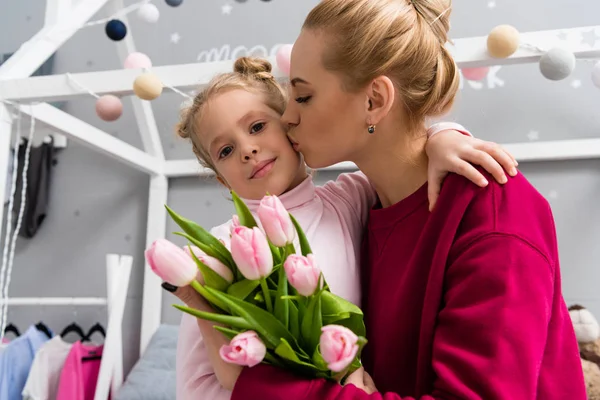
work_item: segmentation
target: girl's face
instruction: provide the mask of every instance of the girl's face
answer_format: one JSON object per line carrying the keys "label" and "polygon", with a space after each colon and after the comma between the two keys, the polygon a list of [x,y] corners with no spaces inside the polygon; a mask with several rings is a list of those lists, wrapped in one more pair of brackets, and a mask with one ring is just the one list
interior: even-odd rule
{"label": "girl's face", "polygon": [[342,81],[337,75],[326,70],[322,64],[323,38],[314,32],[303,30],[295,43],[292,50],[290,74],[291,92],[289,102],[282,119],[289,127],[288,135],[296,150],[303,154],[306,164],[312,168],[323,168],[344,161],[354,161],[363,153],[369,136],[367,130],[366,111],[368,107],[368,97],[364,92],[352,93],[343,90]]}
{"label": "girl's face", "polygon": [[209,155],[223,183],[244,199],[260,199],[267,194],[279,195],[296,186],[307,176],[305,165],[290,144],[278,113],[266,105],[261,95],[240,89],[233,89],[216,96],[206,103],[198,123],[199,130],[203,133],[200,138],[201,144]]}

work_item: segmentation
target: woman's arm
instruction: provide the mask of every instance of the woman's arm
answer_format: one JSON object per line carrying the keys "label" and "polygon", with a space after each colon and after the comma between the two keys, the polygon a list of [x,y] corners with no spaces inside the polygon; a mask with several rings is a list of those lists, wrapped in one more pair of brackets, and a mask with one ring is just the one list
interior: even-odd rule
{"label": "woman's arm", "polygon": [[[497,233],[478,238],[459,254],[448,268],[444,307],[440,312],[432,348],[432,364],[436,377],[432,391],[418,398],[422,400],[477,399],[504,399],[516,400],[537,398],[537,387],[540,380],[540,364],[553,354],[547,354],[546,339],[553,308],[555,290],[560,290],[556,280],[555,265],[539,250],[517,236]],[[285,371],[262,365],[244,369],[233,390],[232,399],[263,400],[283,399],[287,400],[314,399],[341,400],[407,400],[413,397],[403,397],[395,393],[367,393],[353,385],[342,386],[322,379],[311,380],[298,378]],[[574,384],[573,392],[562,397],[572,399],[583,399],[578,373],[580,365],[565,365],[563,374],[550,378],[572,380]],[[576,346],[567,328],[558,335],[564,335],[563,346]],[[578,362],[577,357],[573,357],[573,363]],[[563,382],[556,387],[566,387]],[[561,398],[560,393],[554,398]]]}

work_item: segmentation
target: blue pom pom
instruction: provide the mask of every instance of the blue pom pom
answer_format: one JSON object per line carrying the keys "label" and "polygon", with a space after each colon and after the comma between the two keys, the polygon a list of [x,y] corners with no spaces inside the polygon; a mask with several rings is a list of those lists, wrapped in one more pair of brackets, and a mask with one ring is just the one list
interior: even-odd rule
{"label": "blue pom pom", "polygon": [[125,24],[121,21],[116,19],[113,19],[106,24],[105,31],[107,35],[111,40],[116,41],[120,41],[126,36],[127,32],[127,28]]}
{"label": "blue pom pom", "polygon": [[166,4],[173,7],[176,7],[182,4],[183,0],[165,0]]}

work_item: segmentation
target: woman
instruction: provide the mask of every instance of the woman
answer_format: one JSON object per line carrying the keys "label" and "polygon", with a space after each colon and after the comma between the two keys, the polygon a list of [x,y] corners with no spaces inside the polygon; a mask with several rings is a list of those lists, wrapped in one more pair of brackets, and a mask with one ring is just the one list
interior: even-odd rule
{"label": "woman", "polygon": [[232,399],[534,399],[586,399],[575,334],[562,296],[555,230],[549,206],[542,196],[519,174],[502,187],[493,180],[483,189],[454,174],[446,179],[433,213],[427,209],[427,171],[425,119],[443,114],[450,108],[458,87],[458,70],[446,48],[450,3],[443,0],[322,0],[309,14],[293,50],[291,72],[293,97],[284,116],[290,127],[290,137],[298,151],[302,152],[308,165],[316,169],[344,161],[354,161],[375,187],[379,201],[371,212],[364,247],[363,274],[363,304],[369,341],[362,354],[366,372],[358,370],[341,385],[320,379],[308,380],[265,364],[243,369],[233,389]]}
{"label": "woman", "polygon": [[[238,378],[231,399],[487,399],[586,399],[576,340],[562,294],[555,229],[549,203],[519,174],[502,187],[493,180],[483,189],[454,174],[446,179],[433,213],[428,211],[424,119],[447,112],[458,90],[458,70],[446,47],[451,2],[444,0],[323,0],[309,13],[292,53],[291,75],[293,96],[284,116],[290,126],[290,137],[310,167],[320,168],[342,161],[354,161],[375,187],[380,202],[371,212],[365,244],[363,300],[369,343],[364,350],[363,363],[381,393],[368,394],[363,388],[370,378],[359,369],[343,386],[323,380],[306,380],[266,365],[244,369]],[[393,246],[402,239],[403,247]]]}

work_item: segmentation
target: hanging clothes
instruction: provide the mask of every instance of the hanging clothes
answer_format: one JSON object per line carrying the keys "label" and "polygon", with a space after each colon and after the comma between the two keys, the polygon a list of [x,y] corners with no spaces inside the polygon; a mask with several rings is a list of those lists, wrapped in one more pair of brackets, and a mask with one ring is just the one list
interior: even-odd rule
{"label": "hanging clothes", "polygon": [[102,351],[103,353],[103,345],[98,346],[92,345],[83,345],[80,341],[76,341],[73,345],[65,361],[60,377],[57,395],[57,400],[93,400],[100,370]]}
{"label": "hanging clothes", "polygon": [[11,341],[0,355],[0,400],[22,400],[21,394],[25,385],[29,372],[35,356],[40,347],[49,340],[45,333],[40,331],[34,326],[30,326],[24,334]]}
{"label": "hanging clothes", "polygon": [[[30,150],[29,164],[27,174],[27,178],[26,201],[22,224],[19,232],[19,236],[30,238],[35,235],[43,222],[47,214],[50,193],[51,175],[53,165],[54,153],[54,139],[50,136],[48,141],[38,146],[32,146]],[[23,185],[23,169],[25,161],[25,154],[28,142],[27,139],[23,139],[23,144],[19,147],[18,156],[17,181],[13,211],[17,216],[19,211],[21,202],[21,193]]]}
{"label": "hanging clothes", "polygon": [[64,341],[61,336],[56,335],[39,349],[34,359],[24,388],[22,394],[24,400],[56,400],[58,389],[61,373],[67,357],[73,345]]}

